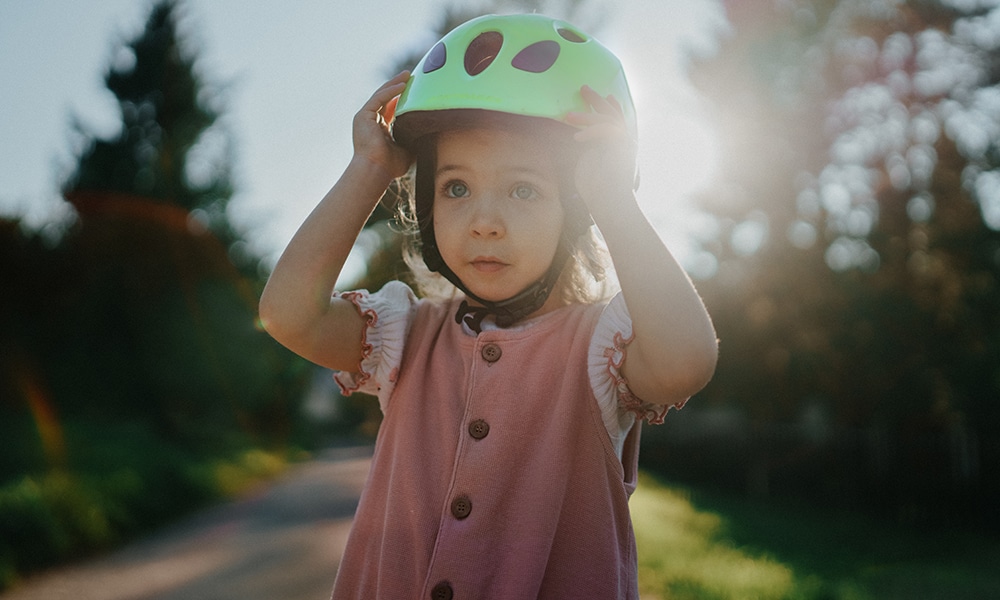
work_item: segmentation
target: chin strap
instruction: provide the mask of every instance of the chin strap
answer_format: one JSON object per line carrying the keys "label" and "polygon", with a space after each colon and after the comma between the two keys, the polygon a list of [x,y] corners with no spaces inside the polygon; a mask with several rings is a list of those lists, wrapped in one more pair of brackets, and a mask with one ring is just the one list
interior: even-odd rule
{"label": "chin strap", "polygon": [[466,324],[470,329],[476,333],[481,333],[481,324],[485,317],[491,314],[489,310],[483,307],[470,306],[467,301],[463,300],[460,305],[455,317],[456,324]]}
{"label": "chin strap", "polygon": [[471,306],[463,299],[456,314],[455,321],[460,324],[464,322],[477,334],[481,332],[481,323],[488,315],[494,315],[497,327],[506,328],[530,315],[542,307],[551,293],[569,257],[569,253],[561,242],[549,268],[540,280],[530,285],[520,293],[508,299],[494,302],[482,299],[473,294],[446,265],[438,271],[470,298],[483,306]]}

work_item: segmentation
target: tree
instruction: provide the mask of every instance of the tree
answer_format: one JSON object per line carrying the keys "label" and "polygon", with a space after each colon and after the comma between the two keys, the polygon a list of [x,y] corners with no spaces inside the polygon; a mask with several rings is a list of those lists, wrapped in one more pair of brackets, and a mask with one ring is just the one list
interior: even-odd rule
{"label": "tree", "polygon": [[957,511],[935,515],[931,507],[946,501],[953,508],[979,507],[975,518],[990,520],[984,504],[998,498],[1000,366],[1000,218],[998,46],[994,23],[1000,12],[994,3],[946,1],[877,2],[814,0],[782,1],[727,2],[733,33],[717,56],[694,67],[694,78],[714,103],[728,145],[720,183],[704,195],[703,206],[716,220],[718,234],[704,241],[719,266],[714,278],[700,285],[719,328],[723,354],[715,382],[702,394],[708,402],[741,406],[755,422],[795,424],[812,404],[823,406],[842,435],[825,450],[813,449],[785,461],[825,460],[829,470],[811,485],[921,519],[958,520]]}
{"label": "tree", "polygon": [[81,149],[76,167],[63,184],[64,196],[79,209],[87,192],[113,192],[180,207],[188,212],[192,211],[228,244],[237,239],[226,218],[225,208],[233,192],[231,177],[231,148],[228,136],[218,121],[221,114],[219,91],[206,85],[198,71],[194,56],[178,29],[179,6],[176,0],[159,0],[152,8],[143,32],[119,49],[104,78],[107,88],[115,95],[121,112],[122,124],[118,135],[110,139],[100,139],[77,126]]}
{"label": "tree", "polygon": [[121,132],[107,140],[85,134],[76,167],[64,183],[64,195],[79,217],[50,260],[65,259],[70,277],[60,283],[62,304],[41,322],[36,337],[59,341],[43,347],[32,339],[21,342],[41,355],[37,362],[46,366],[45,379],[60,409],[78,415],[138,419],[179,440],[211,443],[231,433],[272,438],[289,433],[306,373],[300,362],[256,326],[257,292],[261,284],[254,260],[241,254],[239,235],[229,224],[225,209],[234,188],[217,95],[197,72],[195,55],[178,30],[178,1],[160,0],[153,5],[143,30],[120,48],[104,78],[121,109]]}

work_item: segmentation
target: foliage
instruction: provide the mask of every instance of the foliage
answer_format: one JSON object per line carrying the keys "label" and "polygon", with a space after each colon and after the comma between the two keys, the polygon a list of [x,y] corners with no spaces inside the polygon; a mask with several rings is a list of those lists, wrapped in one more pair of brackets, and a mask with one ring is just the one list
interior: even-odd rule
{"label": "foliage", "polygon": [[[985,522],[1000,527],[988,508],[998,500],[1000,404],[1000,223],[996,217],[1000,193],[999,110],[996,3],[797,0],[793,2],[727,2],[733,30],[717,55],[694,65],[692,75],[712,104],[726,143],[719,180],[700,200],[713,225],[702,246],[717,266],[714,277],[699,284],[720,333],[722,355],[716,378],[697,404],[739,409],[752,426],[748,453],[744,481],[780,479],[782,472],[821,472],[823,483],[807,477],[817,495],[879,508],[906,520]],[[809,419],[818,419],[823,439],[811,439],[801,432]]]}
{"label": "foliage", "polygon": [[749,501],[663,483],[645,474],[630,503],[637,537],[640,591],[643,598],[722,599],[831,599],[854,600],[894,598],[991,598],[1000,593],[1000,582],[993,568],[1000,556],[1000,548],[995,541],[980,536],[941,531],[919,532],[873,520],[857,514],[823,510],[793,502]]}
{"label": "foliage", "polygon": [[121,106],[121,134],[108,140],[82,136],[77,166],[64,183],[64,196],[75,212],[75,221],[60,238],[29,232],[17,221],[0,220],[0,272],[6,285],[0,299],[0,438],[5,442],[0,471],[0,577],[54,563],[116,542],[239,487],[246,476],[270,473],[276,464],[252,448],[281,449],[311,443],[299,408],[311,367],[274,342],[258,325],[256,311],[261,280],[256,263],[225,214],[233,186],[216,95],[202,83],[187,43],[177,30],[177,1],[156,1],[144,29],[119,52],[104,79]]}
{"label": "foliage", "polygon": [[245,489],[248,484],[278,474],[287,463],[284,454],[234,449],[224,453],[202,454],[183,448],[143,427],[128,423],[76,420],[63,424],[69,462],[65,469],[29,471],[0,482],[0,589],[13,584],[19,575],[103,549],[132,538],[209,501],[231,496]]}
{"label": "foliage", "polygon": [[224,216],[231,186],[225,166],[203,186],[192,182],[191,169],[205,169],[196,151],[219,114],[208,103],[185,42],[177,34],[174,0],[156,2],[144,30],[122,50],[135,60],[116,59],[105,80],[121,106],[122,133],[113,141],[95,140],[84,149],[73,177],[66,183],[65,194],[77,213],[77,221],[55,248],[37,243],[12,223],[3,231],[13,252],[4,254],[4,266],[15,293],[8,295],[10,327],[0,333],[0,341],[13,359],[8,373],[15,398],[26,397],[25,381],[57,410],[68,415],[108,414],[136,420],[190,443],[210,443],[219,431],[235,430],[273,440],[286,439],[291,434],[306,367],[263,332],[256,322],[257,293],[261,284],[255,268],[240,264],[240,243]]}

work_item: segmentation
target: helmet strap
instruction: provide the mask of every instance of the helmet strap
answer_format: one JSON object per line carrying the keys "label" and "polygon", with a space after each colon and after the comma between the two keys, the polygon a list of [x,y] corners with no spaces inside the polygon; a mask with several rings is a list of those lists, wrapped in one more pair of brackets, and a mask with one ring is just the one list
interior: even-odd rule
{"label": "helmet strap", "polygon": [[487,315],[494,315],[496,326],[506,328],[527,317],[542,307],[550,296],[569,256],[561,243],[549,268],[541,279],[530,285],[524,290],[513,297],[500,301],[489,301],[478,297],[470,291],[452,271],[446,267],[447,272],[441,271],[443,275],[471,299],[482,305],[478,307],[470,306],[466,301],[462,302],[455,318],[457,323],[465,322],[478,334],[481,330],[481,322]]}

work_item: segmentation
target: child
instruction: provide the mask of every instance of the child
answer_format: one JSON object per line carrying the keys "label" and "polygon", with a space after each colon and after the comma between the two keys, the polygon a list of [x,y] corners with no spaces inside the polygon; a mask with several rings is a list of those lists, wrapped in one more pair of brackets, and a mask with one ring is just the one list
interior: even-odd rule
{"label": "child", "polygon": [[[501,598],[638,598],[635,546],[627,501],[635,486],[640,420],[658,421],[706,384],[714,370],[717,348],[711,321],[690,282],[641,213],[634,198],[634,113],[619,61],[597,41],[567,23],[535,14],[475,18],[446,35],[410,73],[402,72],[378,89],[353,120],[354,156],[342,176],[300,228],[274,269],[261,300],[261,317],[270,334],[307,359],[335,370],[344,392],[360,390],[376,394],[384,415],[370,472],[335,584],[333,598]],[[415,161],[415,197],[408,202],[426,267],[455,286],[450,298],[418,300],[407,285],[392,281],[377,293],[332,291],[357,234],[391,182],[405,175]],[[596,274],[590,218],[604,235],[622,291],[610,301],[592,302]]]}

